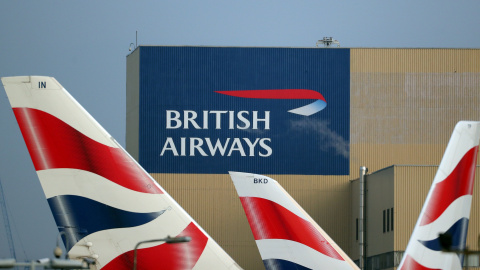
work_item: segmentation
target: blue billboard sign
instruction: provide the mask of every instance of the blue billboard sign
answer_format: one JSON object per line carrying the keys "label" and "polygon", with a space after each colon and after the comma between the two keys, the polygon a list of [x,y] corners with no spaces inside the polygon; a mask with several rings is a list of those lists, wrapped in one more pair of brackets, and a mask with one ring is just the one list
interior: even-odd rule
{"label": "blue billboard sign", "polygon": [[268,174],[349,175],[350,74],[350,49],[288,48],[194,47],[142,47],[140,49],[139,68],[140,72],[139,99],[139,161],[149,173],[191,173],[224,174],[230,171],[241,171]]}

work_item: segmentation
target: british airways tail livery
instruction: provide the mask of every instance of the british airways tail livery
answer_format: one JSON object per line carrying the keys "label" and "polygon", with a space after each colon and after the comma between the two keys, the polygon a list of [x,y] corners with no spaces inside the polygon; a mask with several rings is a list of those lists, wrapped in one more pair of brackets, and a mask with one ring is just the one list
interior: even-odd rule
{"label": "british airways tail livery", "polygon": [[267,270],[302,269],[318,269],[331,270],[335,269],[344,270],[359,269],[355,264],[286,191],[274,179],[261,175],[237,172],[229,172],[241,201],[262,259]]}
{"label": "british airways tail livery", "polygon": [[137,269],[241,269],[221,248],[143,169],[76,101],[54,78],[37,76],[2,77],[3,84],[60,233],[64,236],[64,240],[70,259],[90,258],[95,260],[96,269],[133,269],[134,247],[141,241],[188,235],[191,239],[190,243],[166,244],[161,242],[147,243],[138,247],[137,254]]}
{"label": "british airways tail livery", "polygon": [[439,237],[440,233],[448,233],[452,238],[452,249],[460,250],[465,248],[472,196],[480,135],[480,122],[473,122],[461,121],[456,125],[425,202],[401,262],[398,268],[400,270],[418,270],[445,269],[462,270],[463,256],[452,253],[442,252]]}

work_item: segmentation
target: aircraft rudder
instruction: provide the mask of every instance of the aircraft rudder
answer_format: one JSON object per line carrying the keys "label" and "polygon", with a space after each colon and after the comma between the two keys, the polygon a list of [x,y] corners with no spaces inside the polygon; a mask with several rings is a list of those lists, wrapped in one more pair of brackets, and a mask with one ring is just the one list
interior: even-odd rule
{"label": "aircraft rudder", "polygon": [[426,199],[407,247],[399,269],[406,269],[410,266],[415,265],[431,268],[452,269],[460,268],[463,257],[441,252],[439,233],[448,233],[452,237],[453,249],[464,249],[465,245],[471,206],[478,151],[478,147],[480,140],[480,121],[460,121],[455,126]]}
{"label": "aircraft rudder", "polygon": [[[238,268],[233,260],[157,183],[54,78],[41,76],[2,77],[2,81],[46,196],[49,202],[59,230],[69,242],[66,246],[73,247],[69,252],[70,258],[91,257],[96,259],[98,268],[120,261],[121,269],[128,269],[123,262],[130,257],[135,244],[146,239],[157,239],[169,236],[195,236],[195,241],[184,243],[182,248],[160,242],[140,248],[139,254],[148,254],[146,260],[157,263],[177,261],[187,268],[212,269],[211,264],[217,269],[229,269]],[[159,258],[152,251],[157,249],[171,251],[176,254],[176,258],[170,257]],[[150,269],[158,269],[158,264],[150,266]],[[65,228],[76,228],[69,231]]]}

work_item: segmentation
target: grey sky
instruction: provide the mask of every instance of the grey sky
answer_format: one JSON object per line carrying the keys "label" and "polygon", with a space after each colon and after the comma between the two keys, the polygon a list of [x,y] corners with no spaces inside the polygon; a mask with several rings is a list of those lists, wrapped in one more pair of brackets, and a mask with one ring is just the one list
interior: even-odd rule
{"label": "grey sky", "polygon": [[[54,76],[123,146],[125,141],[125,111],[126,57],[130,43],[135,43],[135,31],[138,30],[138,45],[266,46],[281,47],[314,47],[317,40],[325,36],[331,36],[340,41],[342,47],[410,47],[433,48],[480,48],[480,0],[461,1],[417,0],[390,1],[303,1],[239,0],[127,1],[84,1],[73,0],[15,1],[2,0],[0,4],[0,76],[37,75]],[[58,233],[3,88],[0,86],[0,180],[3,186],[18,260],[51,257]],[[10,257],[4,221],[0,214],[0,257]]]}

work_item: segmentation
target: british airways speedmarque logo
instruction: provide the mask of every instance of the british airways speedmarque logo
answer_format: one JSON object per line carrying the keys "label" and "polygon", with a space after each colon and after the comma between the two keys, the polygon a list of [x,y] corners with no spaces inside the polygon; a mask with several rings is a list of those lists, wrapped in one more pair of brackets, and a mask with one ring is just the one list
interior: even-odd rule
{"label": "british airways speedmarque logo", "polygon": [[350,107],[350,49],[320,50],[314,48],[212,47],[148,47],[143,49],[141,58],[150,60],[141,62],[141,76],[148,78],[140,83],[139,96],[141,107],[139,114],[139,159],[147,171],[158,173],[184,173],[223,174],[228,171],[260,171],[267,174],[332,175],[349,175]]}
{"label": "british airways speedmarque logo", "polygon": [[217,93],[237,97],[247,98],[262,99],[311,99],[316,101],[310,104],[294,109],[288,111],[288,112],[305,116],[309,116],[318,112],[322,110],[326,107],[326,100],[320,93],[313,90],[305,89],[272,89],[270,90],[245,90],[223,91],[214,91]]}

